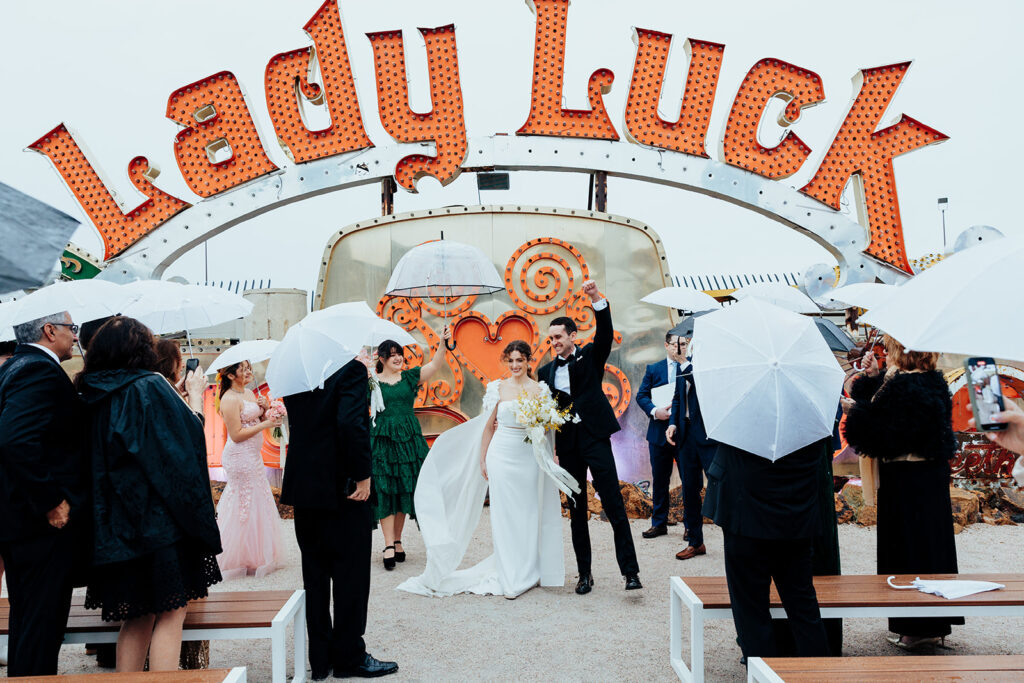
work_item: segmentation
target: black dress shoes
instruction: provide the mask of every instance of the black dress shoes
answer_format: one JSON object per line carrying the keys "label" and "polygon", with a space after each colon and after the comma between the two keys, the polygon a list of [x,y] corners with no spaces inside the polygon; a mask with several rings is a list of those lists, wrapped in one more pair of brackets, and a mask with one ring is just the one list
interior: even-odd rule
{"label": "black dress shoes", "polygon": [[395,662],[379,661],[368,653],[364,654],[364,661],[357,667],[345,670],[334,669],[334,678],[345,678],[350,677],[367,678],[378,677],[398,672],[398,664]]}
{"label": "black dress shoes", "polygon": [[644,588],[641,583],[637,574],[630,574],[625,576],[625,590],[636,590]]}
{"label": "black dress shoes", "polygon": [[322,681],[326,680],[331,673],[331,669],[327,669],[323,671],[316,670],[311,672],[311,679],[314,681]]}
{"label": "black dress shoes", "polygon": [[592,589],[594,582],[591,573],[586,573],[584,574],[580,574],[575,590],[576,593],[582,595],[589,593]]}
{"label": "black dress shoes", "polygon": [[659,525],[657,526],[653,526],[646,530],[642,532],[642,538],[649,539],[664,535],[667,535],[667,529],[666,525]]}

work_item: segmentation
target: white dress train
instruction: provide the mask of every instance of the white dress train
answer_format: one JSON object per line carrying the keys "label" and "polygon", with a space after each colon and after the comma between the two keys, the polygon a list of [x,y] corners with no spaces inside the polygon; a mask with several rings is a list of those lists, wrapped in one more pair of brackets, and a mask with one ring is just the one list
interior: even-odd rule
{"label": "white dress train", "polygon": [[[414,498],[420,528],[427,550],[427,565],[423,574],[400,583],[398,590],[436,597],[465,593],[517,596],[535,586],[563,586],[565,580],[561,507],[558,489],[562,487],[576,488],[576,481],[554,462],[549,438],[544,448],[536,449],[524,440],[526,432],[515,420],[513,400],[498,402],[498,381],[488,384],[481,415],[442,434],[435,442],[421,469]],[[490,488],[490,516],[494,553],[470,568],[458,569],[480,517],[488,484]],[[497,424],[486,458],[489,482],[483,478],[478,464],[483,427],[497,403]]]}

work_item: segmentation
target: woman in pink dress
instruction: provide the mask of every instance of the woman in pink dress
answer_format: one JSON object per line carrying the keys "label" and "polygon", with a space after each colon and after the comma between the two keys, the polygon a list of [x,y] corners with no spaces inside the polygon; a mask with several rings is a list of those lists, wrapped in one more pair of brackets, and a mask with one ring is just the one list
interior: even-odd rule
{"label": "woman in pink dress", "polygon": [[222,453],[222,464],[227,476],[227,484],[218,504],[217,513],[223,551],[217,558],[224,580],[250,575],[263,576],[275,570],[283,553],[280,516],[265,473],[261,453],[263,429],[280,426],[281,418],[263,419],[269,405],[265,397],[258,397],[247,387],[254,378],[249,361],[223,368],[219,373],[220,412],[227,428],[228,438]]}

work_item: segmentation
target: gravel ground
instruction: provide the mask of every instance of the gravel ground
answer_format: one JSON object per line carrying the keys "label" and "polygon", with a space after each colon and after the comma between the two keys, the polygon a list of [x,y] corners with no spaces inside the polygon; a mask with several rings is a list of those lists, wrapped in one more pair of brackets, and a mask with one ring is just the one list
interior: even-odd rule
{"label": "gravel ground", "polygon": [[[648,520],[632,520],[645,590],[626,593],[615,563],[609,524],[595,519],[590,522],[595,558],[595,589],[589,596],[574,595],[575,572],[567,521],[564,546],[568,573],[565,588],[536,588],[512,602],[499,597],[461,596],[435,600],[393,590],[405,578],[423,571],[423,549],[415,527],[406,532],[405,544],[410,559],[390,573],[380,565],[381,537],[375,534],[370,612],[366,641],[373,656],[399,662],[401,671],[389,681],[542,681],[662,681],[675,680],[668,658],[668,576],[673,575],[723,575],[722,536],[717,526],[704,527],[708,555],[680,563],[673,556],[682,546],[682,526],[671,527],[669,535],[645,541],[639,533],[649,525]],[[1024,527],[973,525],[956,537],[960,567],[963,572],[1019,571],[1024,564]],[[955,627],[947,654],[1022,654],[1021,641],[1024,619],[971,618],[965,627]],[[709,681],[745,681],[731,621],[710,622],[706,630],[706,657]],[[210,658],[212,667],[249,666],[249,681],[270,681],[270,641],[214,641]],[[845,655],[902,655],[885,641],[886,624],[884,619],[858,619],[845,622]],[[840,528],[843,571],[848,574],[874,574],[875,530],[844,524]],[[285,520],[288,555],[285,567],[262,579],[246,578],[213,587],[218,590],[292,589],[302,586],[292,522]],[[96,671],[94,660],[85,656],[81,645],[63,647],[60,668],[63,674]],[[466,559],[472,563],[488,554],[490,542],[486,510],[475,541]]]}

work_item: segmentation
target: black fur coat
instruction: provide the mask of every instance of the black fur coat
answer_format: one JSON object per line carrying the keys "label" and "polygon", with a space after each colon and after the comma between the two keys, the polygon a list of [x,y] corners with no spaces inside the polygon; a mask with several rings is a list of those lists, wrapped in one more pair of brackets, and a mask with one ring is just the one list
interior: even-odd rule
{"label": "black fur coat", "polygon": [[862,376],[850,388],[851,398],[857,403],[849,410],[845,426],[845,435],[848,443],[863,455],[888,459],[907,454],[914,454],[927,459],[951,459],[957,450],[952,428],[952,401],[948,387],[941,373],[936,371],[918,373],[898,372],[882,387],[883,377]]}

